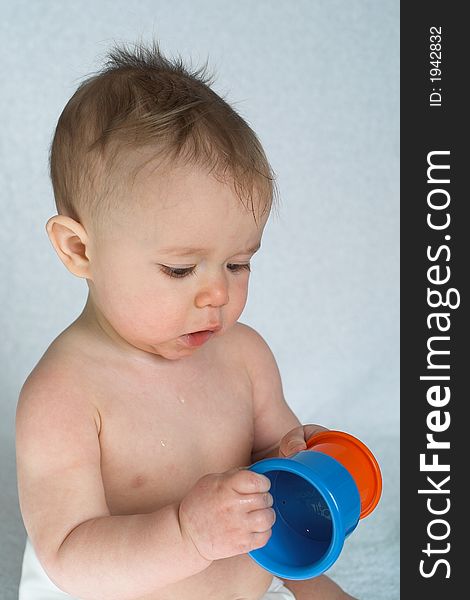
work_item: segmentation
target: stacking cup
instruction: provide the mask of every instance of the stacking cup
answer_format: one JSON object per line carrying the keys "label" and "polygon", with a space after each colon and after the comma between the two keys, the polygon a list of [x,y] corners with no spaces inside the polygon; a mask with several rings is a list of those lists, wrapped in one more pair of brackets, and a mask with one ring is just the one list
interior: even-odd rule
{"label": "stacking cup", "polygon": [[324,453],[335,459],[345,467],[353,478],[357,486],[361,499],[360,520],[372,512],[380,499],[382,487],[382,480],[379,466],[373,454],[365,444],[350,434],[340,431],[328,430],[317,433],[307,441],[307,448],[312,451]]}
{"label": "stacking cup", "polygon": [[294,580],[308,579],[320,575],[333,565],[340,554],[345,540],[357,526],[359,519],[371,513],[381,496],[381,475],[377,462],[368,448],[361,442],[349,434],[336,431],[324,431],[309,438],[306,449],[288,458],[273,458],[261,460],[250,467],[253,471],[267,476],[270,480],[276,518],[269,541],[264,547],[250,552],[252,559],[265,569],[282,578]]}

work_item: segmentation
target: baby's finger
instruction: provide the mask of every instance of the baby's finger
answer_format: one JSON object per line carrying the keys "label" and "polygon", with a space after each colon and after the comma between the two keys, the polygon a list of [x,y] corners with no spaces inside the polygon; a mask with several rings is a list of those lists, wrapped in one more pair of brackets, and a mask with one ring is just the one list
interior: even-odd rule
{"label": "baby's finger", "polygon": [[272,534],[272,530],[268,529],[267,531],[260,533],[252,533],[250,543],[251,550],[259,549],[265,546],[269,540]]}
{"label": "baby's finger", "polygon": [[273,503],[273,496],[268,492],[263,493],[253,494],[241,494],[239,497],[239,502],[242,507],[248,512],[267,508],[272,507]]}
{"label": "baby's finger", "polygon": [[281,455],[286,457],[305,449],[307,448],[305,441],[304,435],[304,431],[302,425],[292,430],[287,434],[284,437],[281,441],[279,450]]}
{"label": "baby's finger", "polygon": [[328,429],[322,426],[313,424],[308,424],[310,425],[303,425],[305,441],[306,439],[307,443],[312,437],[318,433],[325,431],[328,431]]}
{"label": "baby's finger", "polygon": [[268,492],[271,486],[271,483],[269,478],[265,476],[246,469],[243,469],[238,471],[231,476],[231,487],[237,492],[241,494],[245,494],[264,493]]}
{"label": "baby's finger", "polygon": [[253,533],[262,533],[271,529],[274,524],[276,519],[276,515],[275,511],[271,508],[267,508],[250,512],[247,516],[248,521],[248,525],[250,529]]}

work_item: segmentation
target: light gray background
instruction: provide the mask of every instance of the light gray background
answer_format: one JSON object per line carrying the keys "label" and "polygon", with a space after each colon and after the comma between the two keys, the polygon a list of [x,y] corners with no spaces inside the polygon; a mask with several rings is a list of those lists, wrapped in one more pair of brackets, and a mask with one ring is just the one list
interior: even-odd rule
{"label": "light gray background", "polygon": [[231,1],[147,0],[134,3],[118,0],[8,2],[1,1],[2,89],[0,96],[1,134],[1,297],[0,504],[0,599],[15,599],[25,535],[17,503],[14,455],[14,415],[18,392],[25,378],[54,337],[78,315],[86,298],[86,283],[70,275],[58,260],[46,236],[43,224],[55,212],[47,168],[48,149],[59,114],[84,76],[100,67],[103,56],[114,41],[130,42],[158,38],[165,53],[191,58],[196,65],[207,59],[217,74],[214,90],[226,95],[258,134],[277,174],[282,204],[279,218],[270,219],[261,252],[255,259],[248,304],[241,320],[255,327],[266,338],[278,360],[287,399],[303,422],[315,422],[354,433],[371,447],[381,463],[384,479],[383,499],[374,513],[359,524],[330,573],[361,600],[398,599],[398,547],[399,215],[399,0],[327,0]]}

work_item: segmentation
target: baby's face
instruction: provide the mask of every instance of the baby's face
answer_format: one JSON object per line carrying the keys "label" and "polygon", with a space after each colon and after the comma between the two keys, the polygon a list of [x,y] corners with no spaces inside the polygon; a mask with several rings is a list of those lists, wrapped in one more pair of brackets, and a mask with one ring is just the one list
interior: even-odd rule
{"label": "baby's face", "polygon": [[130,194],[128,205],[135,208],[124,215],[116,210],[100,239],[94,239],[90,248],[91,270],[90,293],[101,320],[113,337],[142,350],[170,359],[178,359],[192,354],[212,337],[221,335],[238,320],[246,303],[249,275],[249,262],[260,243],[267,215],[255,222],[252,212],[245,208],[229,185],[221,183],[197,167],[175,169],[164,177],[147,169],[140,174]]}

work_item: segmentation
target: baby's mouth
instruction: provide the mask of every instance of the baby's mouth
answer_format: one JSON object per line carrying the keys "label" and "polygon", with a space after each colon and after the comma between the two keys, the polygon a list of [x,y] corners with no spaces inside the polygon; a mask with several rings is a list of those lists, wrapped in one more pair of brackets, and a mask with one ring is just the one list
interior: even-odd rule
{"label": "baby's mouth", "polygon": [[213,335],[215,330],[203,330],[183,335],[180,339],[187,345],[191,347],[197,347],[202,345],[209,340],[212,335]]}

